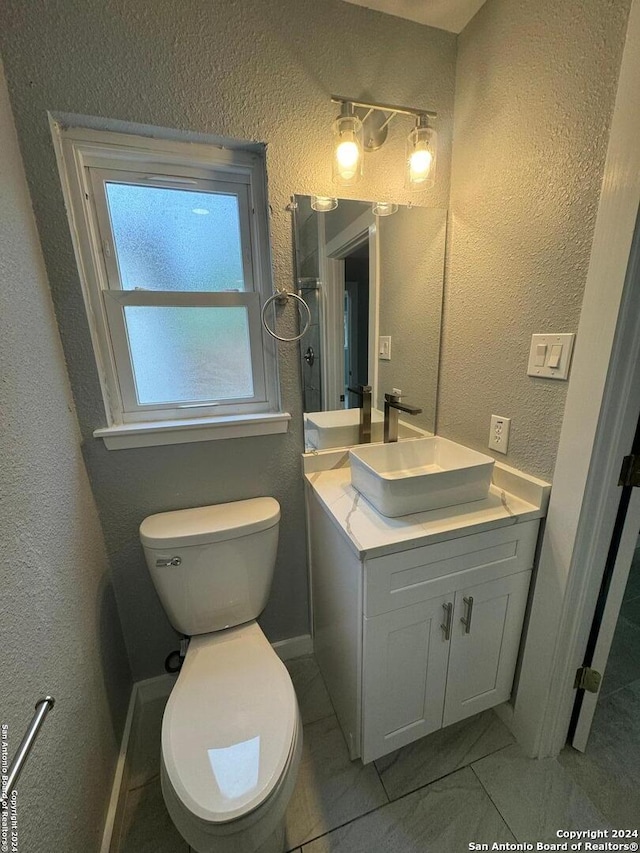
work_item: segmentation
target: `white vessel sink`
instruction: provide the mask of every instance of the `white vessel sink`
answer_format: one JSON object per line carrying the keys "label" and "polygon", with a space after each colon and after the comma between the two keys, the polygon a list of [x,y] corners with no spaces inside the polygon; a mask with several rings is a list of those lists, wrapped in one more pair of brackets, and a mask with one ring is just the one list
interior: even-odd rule
{"label": "white vessel sink", "polygon": [[[359,444],[360,409],[355,408],[311,413],[305,414],[305,434],[307,443],[318,450],[355,445]],[[372,413],[372,442],[379,442],[383,441],[383,412],[373,408]],[[424,436],[424,431],[416,427],[411,426],[399,421],[399,439],[418,438]]]}
{"label": "white vessel sink", "polygon": [[394,517],[485,499],[488,494],[494,463],[492,458],[440,437],[436,436],[395,443],[372,446],[363,445],[349,450],[352,484],[383,516]]}

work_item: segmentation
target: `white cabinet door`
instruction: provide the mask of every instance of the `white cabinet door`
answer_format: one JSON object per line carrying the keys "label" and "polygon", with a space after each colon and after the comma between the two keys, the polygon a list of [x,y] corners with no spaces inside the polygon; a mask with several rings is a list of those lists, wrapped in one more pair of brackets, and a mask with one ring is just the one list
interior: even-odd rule
{"label": "white cabinet door", "polygon": [[506,701],[510,698],[526,605],[531,572],[523,572],[494,581],[467,587],[456,592],[452,630],[443,724],[445,726]]}
{"label": "white cabinet door", "polygon": [[446,604],[453,610],[454,595],[446,595],[364,620],[363,735],[362,761],[366,763],[409,743],[442,727],[446,677],[450,643],[441,625],[447,621]]}

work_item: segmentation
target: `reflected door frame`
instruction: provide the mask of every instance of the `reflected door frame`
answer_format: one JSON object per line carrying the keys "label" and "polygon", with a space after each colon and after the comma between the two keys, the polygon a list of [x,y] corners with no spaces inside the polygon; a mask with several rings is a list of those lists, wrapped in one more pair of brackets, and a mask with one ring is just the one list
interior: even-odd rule
{"label": "reflected door frame", "polygon": [[379,244],[375,217],[369,209],[328,242],[326,241],[325,222],[323,217],[318,218],[319,267],[321,281],[322,343],[324,357],[322,363],[322,403],[324,411],[345,408],[345,401],[340,399],[344,394],[344,319],[345,257],[368,240],[369,245],[369,297],[368,384],[372,386],[372,405],[377,408],[377,384],[378,372],[377,349],[377,331],[379,319],[379,281],[380,275]]}

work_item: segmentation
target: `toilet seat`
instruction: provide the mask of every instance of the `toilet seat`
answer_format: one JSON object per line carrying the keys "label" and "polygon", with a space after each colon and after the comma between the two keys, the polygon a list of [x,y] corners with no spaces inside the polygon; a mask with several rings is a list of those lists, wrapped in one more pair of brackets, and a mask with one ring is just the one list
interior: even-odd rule
{"label": "toilet seat", "polygon": [[207,824],[222,824],[238,820],[260,807],[277,788],[290,763],[293,746],[296,741],[298,712],[296,698],[288,672],[254,621],[235,628],[192,638],[177,682],[168,701],[163,720],[162,735],[163,766],[174,794],[189,813]]}

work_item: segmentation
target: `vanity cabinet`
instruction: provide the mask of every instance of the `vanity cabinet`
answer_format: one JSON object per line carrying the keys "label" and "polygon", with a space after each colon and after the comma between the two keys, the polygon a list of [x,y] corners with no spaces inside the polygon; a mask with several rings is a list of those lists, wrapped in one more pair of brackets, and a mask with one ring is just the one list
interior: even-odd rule
{"label": "vanity cabinet", "polygon": [[374,558],[355,551],[352,543],[311,489],[307,491],[315,653],[352,755],[367,763],[447,725],[509,700],[512,689],[538,533],[539,519],[508,524],[465,536],[450,530],[445,540],[421,546],[410,541],[406,549]]}
{"label": "vanity cabinet", "polygon": [[496,580],[477,584],[470,582],[450,593],[364,620],[362,760],[368,762],[436,730],[508,700],[510,696],[531,573],[527,571]]}

